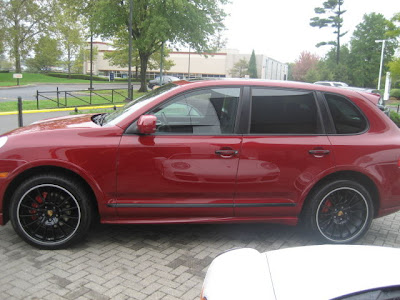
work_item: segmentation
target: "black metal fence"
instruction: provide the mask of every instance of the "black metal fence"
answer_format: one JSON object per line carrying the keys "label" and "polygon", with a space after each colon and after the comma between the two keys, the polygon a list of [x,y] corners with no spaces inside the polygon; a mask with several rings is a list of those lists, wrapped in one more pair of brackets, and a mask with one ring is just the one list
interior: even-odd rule
{"label": "black metal fence", "polygon": [[[119,103],[126,101],[128,98],[128,89],[100,89],[96,90],[92,89],[83,90],[65,91],[60,91],[57,86],[56,91],[42,91],[44,92],[37,91],[36,96],[37,105],[37,109],[46,108],[57,108],[76,107],[98,105],[103,105]],[[131,95],[133,95],[133,87],[132,89]]]}

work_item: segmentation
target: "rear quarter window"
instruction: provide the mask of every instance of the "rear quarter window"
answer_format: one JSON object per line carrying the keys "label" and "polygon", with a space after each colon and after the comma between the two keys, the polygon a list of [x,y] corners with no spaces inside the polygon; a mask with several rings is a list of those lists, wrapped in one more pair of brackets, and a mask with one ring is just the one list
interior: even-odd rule
{"label": "rear quarter window", "polygon": [[359,109],[356,105],[346,98],[338,95],[332,94],[325,94],[325,96],[334,125],[337,134],[356,134],[364,132],[367,128],[368,124],[366,119]]}

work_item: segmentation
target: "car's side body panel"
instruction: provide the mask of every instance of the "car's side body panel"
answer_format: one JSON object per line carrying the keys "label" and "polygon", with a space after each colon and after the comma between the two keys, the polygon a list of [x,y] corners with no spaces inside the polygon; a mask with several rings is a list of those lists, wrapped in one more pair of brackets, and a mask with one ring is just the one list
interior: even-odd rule
{"label": "car's side body panel", "polygon": [[149,217],[182,218],[199,217],[233,217],[233,200],[236,176],[239,159],[238,154],[223,158],[215,152],[222,149],[229,149],[239,152],[242,140],[241,136],[194,136],[158,135],[149,136],[135,135],[124,135],[119,150],[119,157],[117,178],[117,197],[116,202],[113,206],[117,208],[118,216],[123,219]]}
{"label": "car's side body panel", "polygon": [[[244,136],[239,165],[235,201],[235,216],[273,216],[292,217],[297,216],[301,208],[302,191],[311,187],[317,180],[334,171],[334,153],[327,136]],[[309,152],[313,150],[327,151],[326,154],[317,155]]]}

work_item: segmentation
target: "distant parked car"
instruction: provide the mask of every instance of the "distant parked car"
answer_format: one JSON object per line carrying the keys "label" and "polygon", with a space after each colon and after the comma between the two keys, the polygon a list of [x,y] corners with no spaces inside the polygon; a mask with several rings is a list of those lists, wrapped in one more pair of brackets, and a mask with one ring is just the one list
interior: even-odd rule
{"label": "distant parked car", "polygon": [[318,81],[313,83],[315,84],[327,86],[340,87],[344,87],[349,85],[343,82],[327,81]]}
{"label": "distant parked car", "polygon": [[373,219],[400,211],[400,129],[375,106],[376,95],[345,89],[303,83],[243,80],[175,81],[152,91],[111,113],[70,116],[41,121],[0,136],[0,225],[6,224],[9,219],[20,237],[32,245],[46,249],[64,248],[82,239],[88,231],[91,221],[99,219],[103,223],[109,224],[270,222],[295,225],[300,222],[324,242],[337,243],[351,243],[362,237],[368,230]]}
{"label": "distant parked car", "polygon": [[386,106],[382,96],[379,90],[371,88],[365,88],[349,86],[344,86],[340,88],[342,88],[359,92],[364,93],[371,94],[375,96],[376,97],[372,97],[371,99],[379,108],[381,110],[387,115],[389,116],[390,112],[389,107]]}
{"label": "distant parked car", "polygon": [[182,80],[177,77],[171,76],[163,76],[163,79],[162,84],[159,76],[158,76],[154,79],[149,81],[148,86],[149,89],[152,89],[157,86],[161,86],[174,81],[177,81]]}
{"label": "distant parked car", "polygon": [[296,247],[260,253],[256,250],[247,248],[229,251],[215,258],[209,267],[203,285],[201,300],[287,300],[296,299],[319,300],[335,299],[348,300],[380,299],[391,300],[400,299],[400,278],[399,274],[400,264],[400,249],[371,246],[333,245]]}

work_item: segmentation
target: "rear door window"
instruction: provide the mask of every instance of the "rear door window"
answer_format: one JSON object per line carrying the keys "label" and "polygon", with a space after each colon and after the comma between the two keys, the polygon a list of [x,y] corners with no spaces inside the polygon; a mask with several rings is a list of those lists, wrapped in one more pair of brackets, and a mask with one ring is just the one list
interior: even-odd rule
{"label": "rear door window", "polygon": [[250,134],[316,134],[321,133],[321,128],[316,101],[312,91],[282,90],[278,89],[258,88],[252,89],[251,104],[251,113]]}

